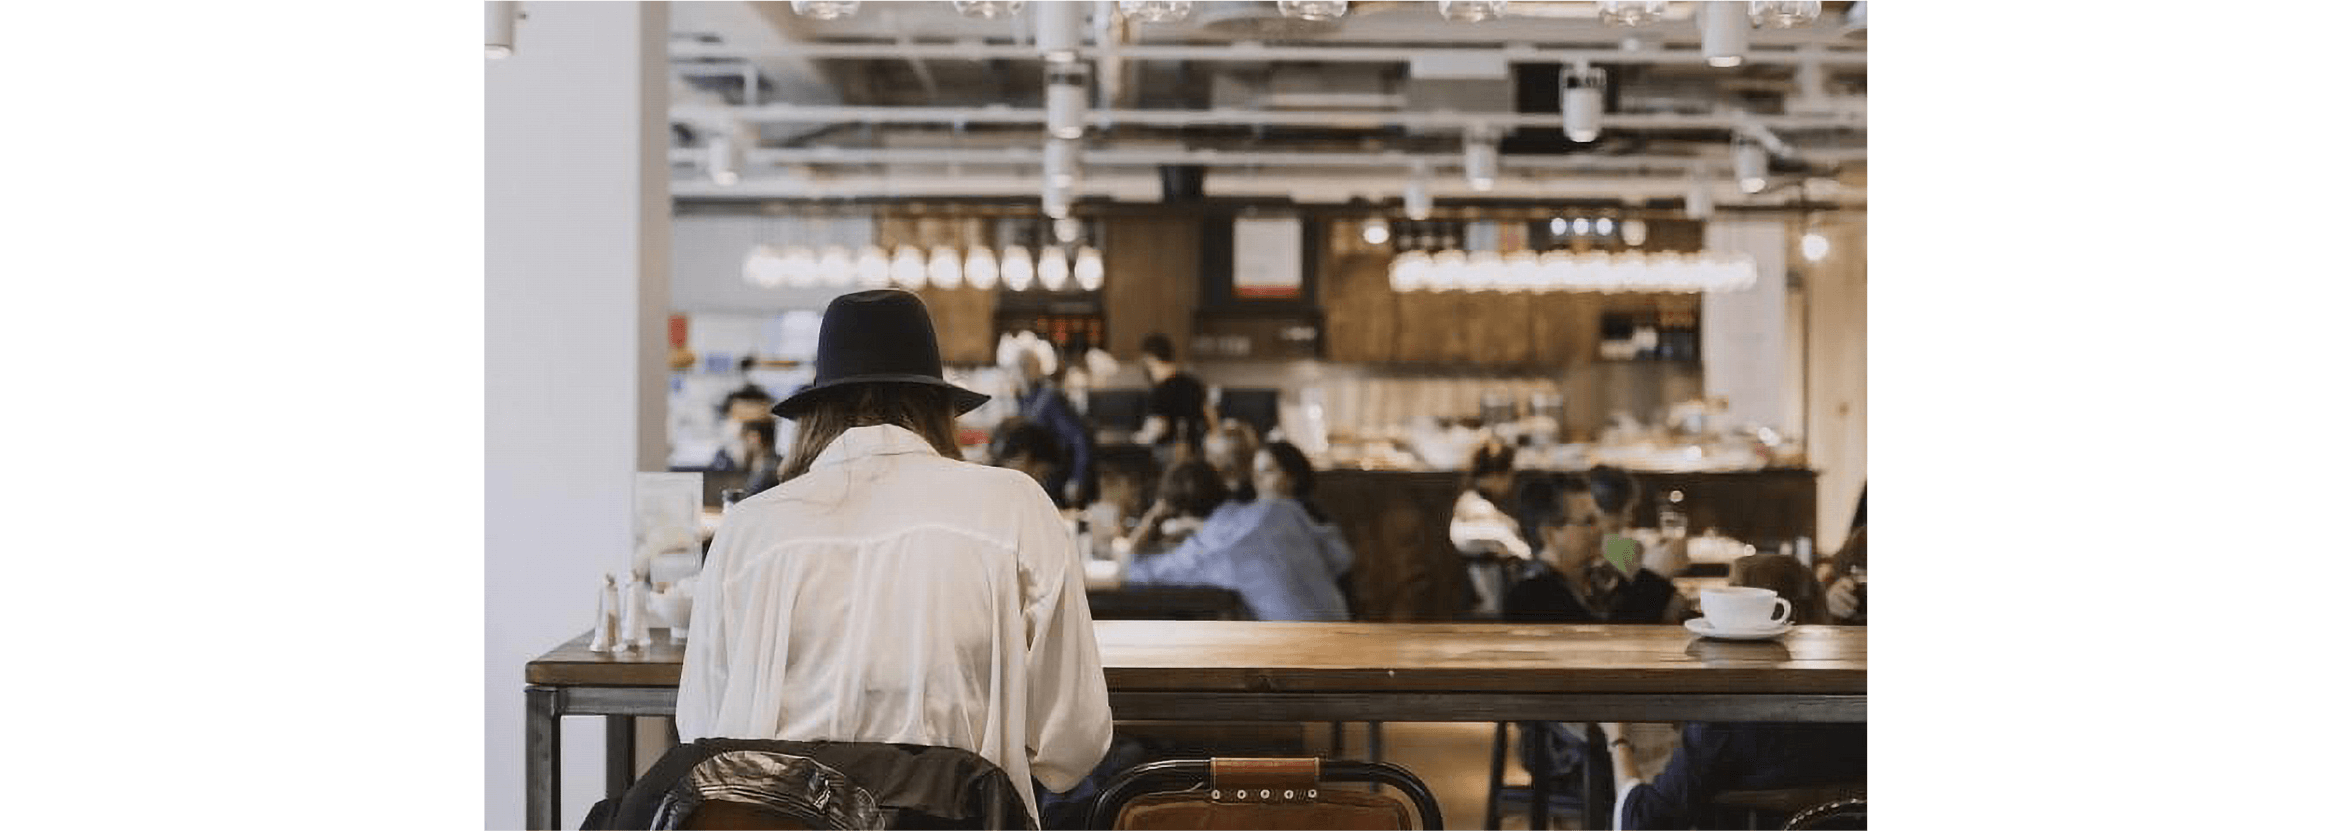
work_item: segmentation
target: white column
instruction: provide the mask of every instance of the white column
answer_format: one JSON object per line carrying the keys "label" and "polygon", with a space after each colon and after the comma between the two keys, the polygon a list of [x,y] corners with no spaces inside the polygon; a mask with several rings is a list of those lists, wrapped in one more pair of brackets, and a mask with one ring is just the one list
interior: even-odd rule
{"label": "white column", "polygon": [[1795,343],[1788,332],[1786,280],[1786,228],[1776,220],[1715,220],[1707,223],[1704,248],[1715,255],[1745,254],[1755,259],[1757,282],[1745,291],[1707,292],[1702,299],[1700,324],[1705,395],[1727,398],[1731,423],[1758,423],[1783,432],[1799,426],[1791,415],[1801,398],[1800,385],[1791,373],[1790,346]]}
{"label": "white column", "polygon": [[[522,827],[522,666],[529,658],[587,629],[595,609],[595,576],[626,563],[631,545],[633,473],[664,468],[670,199],[667,184],[667,9],[663,3],[524,3],[513,57],[486,62],[485,534],[486,552],[486,826]],[[562,827],[574,827],[602,790],[602,726],[593,719],[569,719],[563,734]],[[423,334],[465,338],[467,331]]]}

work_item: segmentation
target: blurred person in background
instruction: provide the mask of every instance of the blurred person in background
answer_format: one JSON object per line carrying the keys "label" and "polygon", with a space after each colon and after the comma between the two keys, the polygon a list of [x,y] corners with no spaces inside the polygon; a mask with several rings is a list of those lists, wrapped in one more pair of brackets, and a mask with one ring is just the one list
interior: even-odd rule
{"label": "blurred person in background", "polygon": [[1249,502],[1257,498],[1252,472],[1253,466],[1260,444],[1256,431],[1247,423],[1236,420],[1222,420],[1210,431],[1202,443],[1202,456],[1216,471],[1228,492],[1228,498],[1234,501]]}
{"label": "blurred person in background", "polygon": [[[1732,790],[1763,790],[1857,783],[1866,779],[1866,723],[1709,723],[1691,722],[1681,728],[1680,743],[1660,776],[1645,782],[1633,760],[1638,749],[1621,724],[1605,723],[1612,774],[1617,784],[1617,829],[1689,828],[1708,820],[1704,813],[1715,794]],[[1792,618],[1799,623],[1817,623],[1826,616],[1820,586],[1807,568],[1793,557],[1774,553],[1744,556],[1732,564],[1731,585],[1770,589],[1792,604]],[[1772,817],[1771,828],[1787,818]]]}
{"label": "blurred person in background", "polygon": [[1170,466],[1196,452],[1208,431],[1217,421],[1209,405],[1206,385],[1176,363],[1172,342],[1164,333],[1152,333],[1145,338],[1142,345],[1144,371],[1151,385],[1146,404],[1146,421],[1134,438],[1137,443],[1152,446],[1160,453],[1162,463]]}
{"label": "blurred person in background", "polygon": [[1853,531],[1835,556],[1821,564],[1818,572],[1825,585],[1824,598],[1828,622],[1866,626],[1866,527],[1860,527]]}
{"label": "blurred person in background", "polygon": [[1069,399],[1052,379],[1052,372],[1059,367],[1048,343],[1038,340],[1033,346],[1016,350],[1013,362],[1016,401],[1019,417],[1048,431],[1063,448],[1061,456],[1065,461],[1046,484],[1046,490],[1058,506],[1066,507],[1085,504],[1092,465],[1093,439],[1091,430]]}
{"label": "blurred person in background", "polygon": [[1687,543],[1678,539],[1640,548],[1639,563],[1630,572],[1602,556],[1608,538],[1620,536],[1629,526],[1639,492],[1635,479],[1620,469],[1601,465],[1582,475],[1533,482],[1520,497],[1522,531],[1540,544],[1535,561],[1523,566],[1505,591],[1504,615],[1508,620],[1583,623],[1678,623],[1685,605],[1670,579],[1688,567]]}
{"label": "blurred person in background", "polygon": [[1228,500],[1229,493],[1213,468],[1203,461],[1193,460],[1178,463],[1167,470],[1156,488],[1156,499],[1125,539],[1130,548],[1137,551],[1156,544],[1174,545],[1181,542],[1200,527],[1213,511]]}
{"label": "blurred person in background", "polygon": [[[1605,541],[1628,527],[1639,493],[1636,481],[1621,469],[1600,465],[1583,474],[1531,479],[1518,495],[1522,535],[1539,546],[1534,559],[1513,562],[1511,578],[1504,591],[1503,618],[1512,622],[1678,624],[1686,605],[1669,579],[1687,567],[1687,547],[1678,541],[1642,549],[1639,565],[1631,574],[1602,556]],[[1557,722],[1520,722],[1522,765],[1531,772],[1547,771],[1552,793],[1568,800],[1581,793],[1580,783],[1586,764],[1605,764],[1587,749],[1580,726]]]}
{"label": "blurred person in background", "polygon": [[1129,445],[1103,447],[1096,461],[1097,492],[1095,500],[1085,508],[1090,532],[1095,534],[1102,550],[1108,550],[1111,539],[1131,534],[1152,503],[1154,484],[1158,478],[1155,461],[1147,449]]}
{"label": "blurred person in background", "polygon": [[675,708],[679,737],[690,742],[705,738],[865,743],[878,754],[913,745],[958,748],[985,758],[1013,780],[1033,822],[1038,813],[1030,777],[1047,790],[1068,791],[1101,761],[1111,740],[1111,713],[1078,551],[1058,512],[1026,475],[961,461],[953,419],[984,404],[988,397],[945,381],[931,319],[918,296],[896,288],[842,294],[824,312],[813,384],[775,406],[774,413],[799,424],[779,485],[740,502],[724,517],[708,555],[706,573],[726,577],[698,582]]}
{"label": "blurred person in background", "polygon": [[1312,472],[1303,455],[1285,443],[1276,443],[1282,448],[1253,456],[1263,466],[1254,474],[1263,488],[1253,500],[1228,499],[1216,506],[1197,531],[1170,551],[1136,558],[1125,577],[1128,583],[1168,583],[1221,586],[1239,594],[1257,621],[1345,621],[1349,615],[1340,579],[1352,566],[1353,554],[1335,528],[1318,520],[1296,496],[1311,492]]}
{"label": "blurred person in background", "polygon": [[743,490],[746,496],[758,493],[779,484],[782,460],[776,449],[777,429],[776,419],[768,417],[742,423],[741,437],[743,443],[746,461],[746,476]]}
{"label": "blurred person in background", "polygon": [[1533,551],[1510,512],[1515,500],[1510,499],[1514,473],[1515,448],[1491,437],[1473,450],[1466,473],[1464,492],[1457,498],[1449,530],[1450,541],[1468,562],[1471,587],[1476,595],[1473,613],[1483,617],[1497,617],[1502,613],[1503,597],[1512,562],[1532,559]]}
{"label": "blurred person in background", "polygon": [[1041,425],[1015,417],[1000,424],[991,439],[988,456],[992,465],[1017,470],[1031,477],[1043,488],[1049,489],[1065,465],[1064,449],[1056,436]]}
{"label": "blurred person in background", "polygon": [[[746,381],[745,385],[728,393],[718,407],[720,448],[709,464],[709,469],[725,471],[744,470],[749,467],[750,457],[744,445],[743,426],[752,422],[771,419],[770,410],[776,401],[768,391],[754,383]],[[750,359],[745,359],[747,367]]]}

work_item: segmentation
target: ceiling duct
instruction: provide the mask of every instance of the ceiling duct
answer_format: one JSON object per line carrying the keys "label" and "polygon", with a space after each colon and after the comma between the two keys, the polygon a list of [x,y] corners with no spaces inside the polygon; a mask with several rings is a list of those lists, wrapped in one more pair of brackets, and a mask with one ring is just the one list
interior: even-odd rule
{"label": "ceiling duct", "polygon": [[1197,4],[1193,19],[1201,28],[1219,34],[1242,38],[1287,39],[1323,35],[1335,32],[1342,26],[1339,20],[1312,21],[1282,15],[1274,2],[1202,2]]}

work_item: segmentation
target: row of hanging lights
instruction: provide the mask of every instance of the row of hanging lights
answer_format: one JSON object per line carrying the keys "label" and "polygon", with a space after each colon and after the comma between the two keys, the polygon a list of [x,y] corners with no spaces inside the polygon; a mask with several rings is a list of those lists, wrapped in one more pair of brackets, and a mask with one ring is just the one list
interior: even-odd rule
{"label": "row of hanging lights", "polygon": [[991,289],[999,286],[1017,292],[1038,289],[1049,291],[1100,291],[1104,280],[1103,256],[1091,245],[1078,246],[1073,252],[1061,245],[1045,245],[1032,257],[1027,246],[1011,245],[999,252],[983,245],[961,250],[951,246],[934,246],[926,252],[918,246],[900,245],[892,252],[871,244],[854,253],[845,245],[833,245],[817,249],[806,246],[778,246],[763,244],[755,246],[745,258],[741,275],[746,283],[761,288],[881,288],[894,286],[911,290],[927,287]]}
{"label": "row of hanging lights", "polygon": [[[1818,18],[1822,7],[1820,0],[1772,0],[1752,2],[1700,2],[1701,27],[1718,16],[1725,22],[1742,17],[1748,25],[1787,28],[1805,25]],[[1599,20],[1611,25],[1640,26],[1663,21],[1668,3],[1663,0],[1603,0],[1597,3]],[[1122,15],[1146,23],[1169,23],[1189,19],[1196,4],[1190,0],[1122,0],[1117,4]],[[1434,5],[1445,20],[1470,23],[1497,19],[1506,12],[1509,0],[1440,0]],[[1314,22],[1336,20],[1346,15],[1351,4],[1345,0],[1277,0],[1275,5],[1283,16]],[[951,0],[952,8],[968,18],[993,20],[1017,15],[1027,4],[1024,0]],[[855,15],[862,4],[856,0],[792,0],[790,7],[801,16],[819,20],[835,20]],[[1743,50],[1743,34],[1737,45]]]}
{"label": "row of hanging lights", "polygon": [[1391,261],[1388,281],[1394,291],[1450,291],[1528,293],[1572,291],[1591,292],[1694,292],[1741,290],[1755,285],[1757,271],[1754,259],[1745,255],[1728,256],[1638,252],[1588,253],[1518,251],[1507,255],[1491,251],[1444,250],[1435,252],[1407,251]]}

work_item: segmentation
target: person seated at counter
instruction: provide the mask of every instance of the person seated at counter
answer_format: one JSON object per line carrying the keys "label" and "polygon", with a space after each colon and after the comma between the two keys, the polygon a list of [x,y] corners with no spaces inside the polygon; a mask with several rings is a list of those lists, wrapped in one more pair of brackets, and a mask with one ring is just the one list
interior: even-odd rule
{"label": "person seated at counter", "polygon": [[1283,451],[1262,454],[1261,498],[1246,502],[1226,500],[1213,511],[1195,534],[1170,551],[1138,557],[1125,576],[1128,583],[1162,583],[1221,586],[1239,594],[1256,619],[1272,621],[1345,621],[1349,617],[1339,578],[1352,567],[1353,554],[1335,528],[1317,521],[1295,495],[1311,492],[1311,468],[1291,466],[1305,461],[1301,453],[1291,462],[1282,461]]}
{"label": "person seated at counter", "polygon": [[[749,466],[749,456],[743,444],[741,432],[742,426],[752,422],[771,419],[770,410],[776,400],[766,389],[747,381],[743,386],[729,392],[718,406],[720,447],[708,465],[708,469],[719,471],[746,470]],[[751,359],[745,359],[745,369],[749,368]]]}
{"label": "person seated at counter", "polygon": [[1045,489],[1059,507],[1083,505],[1092,467],[1093,442],[1092,431],[1050,375],[1059,363],[1052,359],[1051,347],[1040,343],[1037,347],[1018,350],[1012,363],[1019,417],[1043,428],[1062,448],[1060,455],[1065,461],[1045,484]]}
{"label": "person seated at counter", "polygon": [[[1679,542],[1641,549],[1631,571],[1603,556],[1607,542],[1628,527],[1638,496],[1637,484],[1628,472],[1602,465],[1580,475],[1552,476],[1529,480],[1517,496],[1523,535],[1540,543],[1534,559],[1510,563],[1515,573],[1504,593],[1503,618],[1515,622],[1675,624],[1683,617],[1684,603],[1669,578],[1687,568],[1687,549]],[[1550,771],[1554,795],[1580,794],[1580,780],[1589,756],[1580,728],[1557,722],[1521,722],[1521,763],[1530,771]]]}
{"label": "person seated at counter", "polygon": [[1053,434],[1041,424],[1013,417],[999,424],[990,441],[988,458],[991,465],[1020,471],[1035,481],[1050,494],[1052,483],[1064,466],[1063,447]]}
{"label": "person seated at counter", "polygon": [[1472,452],[1465,475],[1465,488],[1457,499],[1449,529],[1450,541],[1470,563],[1471,586],[1476,595],[1474,613],[1483,617],[1499,617],[1511,561],[1532,559],[1533,551],[1521,533],[1519,525],[1504,506],[1512,504],[1510,493],[1514,472],[1515,447],[1490,437]]}
{"label": "person seated at counter", "polygon": [[[1633,760],[1637,750],[1619,723],[1600,725],[1609,742],[1610,761],[1617,786],[1618,829],[1688,828],[1705,821],[1703,811],[1717,793],[1734,790],[1761,790],[1845,784],[1866,780],[1866,724],[1853,723],[1692,723],[1682,726],[1681,742],[1662,773],[1653,780],[1643,780]],[[1773,553],[1744,556],[1732,564],[1731,585],[1768,588],[1791,602],[1793,619],[1800,623],[1815,623],[1826,617],[1819,585],[1807,568],[1791,556]]]}
{"label": "person seated at counter", "polygon": [[[1670,579],[1688,567],[1687,543],[1677,540],[1646,547],[1620,535],[1628,527],[1638,496],[1637,482],[1623,470],[1601,465],[1584,474],[1532,480],[1519,496],[1522,531],[1542,544],[1534,560],[1521,564],[1515,580],[1505,590],[1503,614],[1510,621],[1585,623],[1677,623],[1682,616],[1683,601]],[[1638,558],[1610,560],[1604,549],[1612,545],[1635,549]]]}
{"label": "person seated at counter", "polygon": [[1122,538],[1129,548],[1139,552],[1155,545],[1173,546],[1180,543],[1200,528],[1210,514],[1227,500],[1228,492],[1214,470],[1204,462],[1195,460],[1180,463],[1170,468],[1162,477],[1157,489],[1157,498],[1131,531]]}
{"label": "person seated at counter", "polygon": [[1854,529],[1836,555],[1823,563],[1819,570],[1820,578],[1825,585],[1824,599],[1829,622],[1852,625],[1866,625],[1866,526]]}
{"label": "person seated at counter", "polygon": [[1260,440],[1254,428],[1247,423],[1235,420],[1223,420],[1209,432],[1202,444],[1204,458],[1214,468],[1227,491],[1229,500],[1244,503],[1254,501],[1257,497],[1252,472],[1254,460],[1260,447]]}
{"label": "person seated at counter", "polygon": [[1068,791],[1102,760],[1111,742],[1111,711],[1079,556],[1060,515],[1030,477],[961,460],[953,421],[989,398],[944,380],[930,317],[918,296],[896,288],[848,293],[832,300],[820,326],[814,383],[775,406],[775,415],[797,421],[798,432],[777,486],[735,505],[717,531],[692,603],[694,633],[685,650],[676,703],[677,736],[686,743],[705,738],[850,742],[959,748],[980,755],[1017,783],[1032,820],[1038,815],[1030,777],[1050,791]]}

